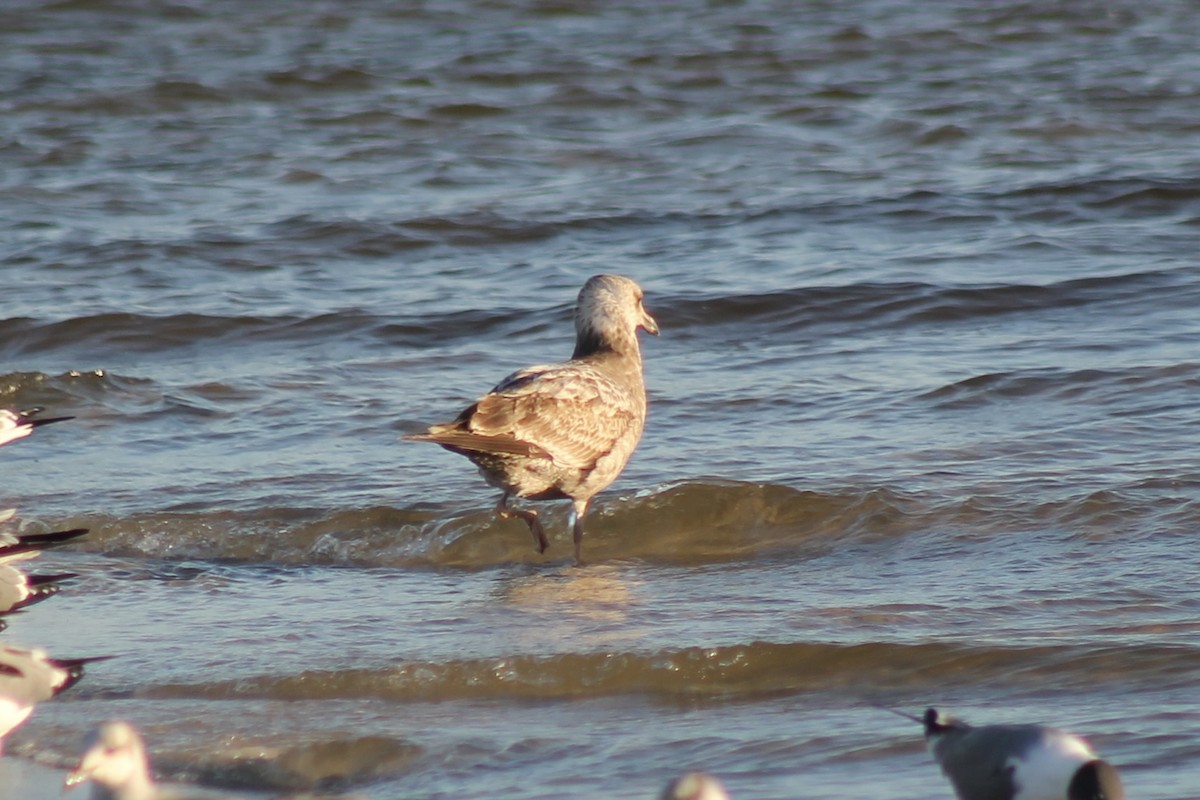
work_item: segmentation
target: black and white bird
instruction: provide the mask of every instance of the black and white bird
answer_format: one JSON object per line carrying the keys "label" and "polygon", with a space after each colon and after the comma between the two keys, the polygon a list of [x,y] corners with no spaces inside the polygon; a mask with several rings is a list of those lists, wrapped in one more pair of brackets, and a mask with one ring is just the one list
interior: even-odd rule
{"label": "black and white bird", "polygon": [[502,492],[497,508],[502,517],[518,516],[527,523],[541,553],[549,544],[536,511],[508,506],[511,496],[532,500],[570,499],[573,503],[573,535],[576,561],[581,561],[584,518],[594,495],[609,486],[622,471],[642,436],[647,407],[638,329],[658,335],[658,324],[643,306],[643,290],[628,277],[604,274],[589,278],[579,293],[575,313],[576,343],[571,359],[563,363],[527,367],[508,376],[451,422],[430,427],[427,432],[404,437],[409,440],[433,442],[474,462],[487,482]]}
{"label": "black and white bird", "polygon": [[[37,574],[28,574],[13,565],[0,563],[0,617],[19,611],[59,592],[59,582],[77,577],[77,573]],[[4,624],[0,619],[0,627]]]}
{"label": "black and white bird", "polygon": [[94,728],[85,739],[79,764],[67,775],[65,789],[90,781],[92,784],[91,800],[156,800],[161,796],[152,778],[145,746],[142,737],[132,725],[123,721],[107,721]]}
{"label": "black and white bird", "polygon": [[29,650],[0,645],[0,752],[4,737],[29,717],[37,703],[50,699],[74,685],[83,677],[85,664],[110,658],[109,656],[69,659],[50,658],[45,651],[38,649]]}
{"label": "black and white bird", "polygon": [[689,772],[669,783],[660,794],[659,800],[730,800],[728,793],[721,781],[709,774],[702,772]]}
{"label": "black and white bird", "polygon": [[44,409],[38,407],[19,411],[0,409],[0,446],[10,442],[30,435],[36,427],[73,419],[69,416],[39,419],[35,417]]}
{"label": "black and white bird", "polygon": [[[65,544],[87,533],[87,529],[80,528],[46,533],[21,535],[0,529],[0,616],[17,611],[57,593],[60,582],[78,576],[73,573],[30,575],[17,566],[21,562],[34,558],[43,550]],[[0,524],[7,522],[15,513],[14,509],[0,510]],[[0,619],[0,630],[4,629],[5,623]]]}
{"label": "black and white bird", "polygon": [[[19,561],[34,557],[43,550],[65,544],[86,534],[89,530],[84,527],[66,530],[34,534],[17,534],[7,531],[0,530],[0,564]],[[8,512],[0,512],[0,524],[6,520]]]}
{"label": "black and white bird", "polygon": [[959,800],[1124,800],[1124,790],[1117,770],[1099,757],[1082,738],[1059,729],[1032,724],[993,725],[973,727],[959,720],[941,716],[934,708],[929,708],[923,718],[909,717],[922,723],[929,748],[953,786]]}

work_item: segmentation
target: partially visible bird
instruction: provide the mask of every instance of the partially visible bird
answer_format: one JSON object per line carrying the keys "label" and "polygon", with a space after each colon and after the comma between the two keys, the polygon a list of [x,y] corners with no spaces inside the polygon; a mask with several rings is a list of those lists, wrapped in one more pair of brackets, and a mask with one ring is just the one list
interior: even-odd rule
{"label": "partially visible bird", "polygon": [[[6,531],[0,530],[0,563],[10,563],[34,557],[43,550],[67,543],[88,533],[87,528],[77,528],[67,530],[34,534],[16,534]],[[0,522],[7,518],[0,511]]]}
{"label": "partially visible bird", "polygon": [[730,800],[728,793],[723,784],[715,777],[703,772],[690,772],[670,782],[661,793],[659,800]]}
{"label": "partially visible bird", "polygon": [[[33,558],[42,550],[67,543],[87,533],[88,529],[76,528],[68,530],[36,534],[19,534],[6,530],[0,529],[0,564]],[[16,508],[0,509],[0,525],[9,522],[16,514]]]}
{"label": "partially visible bird", "polygon": [[613,482],[625,466],[642,435],[647,407],[638,329],[657,335],[659,326],[643,306],[643,291],[631,278],[604,274],[591,277],[579,292],[575,313],[576,343],[571,359],[557,364],[531,366],[511,374],[451,422],[430,427],[427,432],[403,437],[409,440],[434,442],[473,461],[489,484],[503,491],[496,508],[502,517],[518,516],[528,524],[540,553],[546,550],[549,543],[536,511],[508,506],[512,496],[533,500],[570,499],[573,503],[573,536],[576,561],[581,561],[583,521],[593,497]]}
{"label": "partially visible bird", "polygon": [[0,645],[0,753],[4,737],[28,718],[37,703],[50,699],[74,685],[83,677],[85,664],[106,659],[112,656],[69,659],[50,658],[45,651],[39,649],[29,650]]}
{"label": "partially visible bird", "polygon": [[59,590],[59,582],[79,576],[75,573],[37,574],[28,575],[21,570],[9,564],[0,563],[0,616],[18,611],[56,594]]}
{"label": "partially visible bird", "polygon": [[0,409],[0,445],[25,437],[31,434],[34,428],[75,418],[70,416],[38,419],[34,417],[45,409],[39,408],[32,408],[19,411]]}
{"label": "partially visible bird", "polygon": [[923,718],[909,717],[923,724],[929,748],[953,786],[959,800],[1124,800],[1124,790],[1117,770],[1099,757],[1082,738],[1059,729],[1031,724],[994,725],[974,727],[955,719],[943,717],[933,708],[928,708]]}
{"label": "partially visible bird", "polygon": [[[73,573],[64,573],[41,575],[28,575],[15,565],[20,562],[34,558],[43,550],[67,543],[87,533],[87,529],[80,528],[47,533],[19,535],[0,529],[0,616],[17,611],[59,592],[58,582],[78,576]],[[16,510],[9,509],[0,511],[0,525],[13,517]],[[6,627],[6,623],[0,619],[0,631]]]}
{"label": "partially visible bird", "polygon": [[83,743],[83,750],[79,763],[68,775],[65,782],[65,788],[71,788],[88,781],[92,782],[91,800],[153,800],[159,796],[157,788],[152,779],[145,746],[141,736],[131,724],[123,721],[105,721],[89,732]]}

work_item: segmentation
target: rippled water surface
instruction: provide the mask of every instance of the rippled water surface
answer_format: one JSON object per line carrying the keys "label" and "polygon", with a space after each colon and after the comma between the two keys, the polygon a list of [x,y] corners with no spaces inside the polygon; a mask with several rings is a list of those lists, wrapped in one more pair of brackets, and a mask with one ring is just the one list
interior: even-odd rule
{"label": "rippled water surface", "polygon": [[[1081,731],[1122,771],[1130,798],[1200,798],[1200,562],[1200,323],[1200,124],[1200,16],[1192,3],[605,2],[303,2],[20,0],[0,9],[0,405],[76,416],[1,450],[5,497],[26,530],[87,525],[82,544],[42,556],[40,570],[81,573],[63,595],[11,619],[3,638],[67,656],[114,654],[10,737],[0,772],[28,798],[59,796],[37,769],[68,767],[88,726],[125,716],[142,728],[163,778],[260,797],[316,792],[365,798],[653,797],[672,776],[699,766],[721,775],[736,798],[952,798],[913,725],[879,708],[946,707],[975,722],[1040,721]],[[644,343],[651,412],[640,450],[589,515],[584,566],[573,566],[564,504],[544,505],[552,549],[539,557],[521,523],[494,517],[495,496],[463,458],[398,437],[451,416],[513,369],[570,355],[574,296],[587,276],[611,270],[639,280],[663,334]]]}

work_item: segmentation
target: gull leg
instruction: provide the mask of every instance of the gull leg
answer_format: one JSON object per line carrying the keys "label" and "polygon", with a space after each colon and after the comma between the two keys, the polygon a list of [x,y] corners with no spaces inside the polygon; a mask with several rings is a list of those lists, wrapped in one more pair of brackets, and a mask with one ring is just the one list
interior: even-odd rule
{"label": "gull leg", "polygon": [[575,560],[577,565],[582,565],[582,555],[583,519],[590,505],[590,498],[585,500],[574,500],[573,538],[575,553]]}
{"label": "gull leg", "polygon": [[549,545],[544,529],[535,510],[510,507],[507,503],[510,496],[510,492],[505,492],[501,497],[496,510],[502,518],[508,519],[515,516],[524,520],[529,527],[539,553],[544,553]]}

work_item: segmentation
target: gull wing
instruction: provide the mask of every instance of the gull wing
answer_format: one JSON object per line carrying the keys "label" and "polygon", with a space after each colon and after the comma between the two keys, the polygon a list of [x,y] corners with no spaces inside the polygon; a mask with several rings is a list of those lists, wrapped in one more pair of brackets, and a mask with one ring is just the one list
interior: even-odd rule
{"label": "gull wing", "polygon": [[588,470],[639,424],[641,401],[631,389],[595,367],[576,362],[558,365],[526,368],[510,376],[460,417],[459,425],[476,437],[505,443],[518,442],[541,451],[562,467]]}

